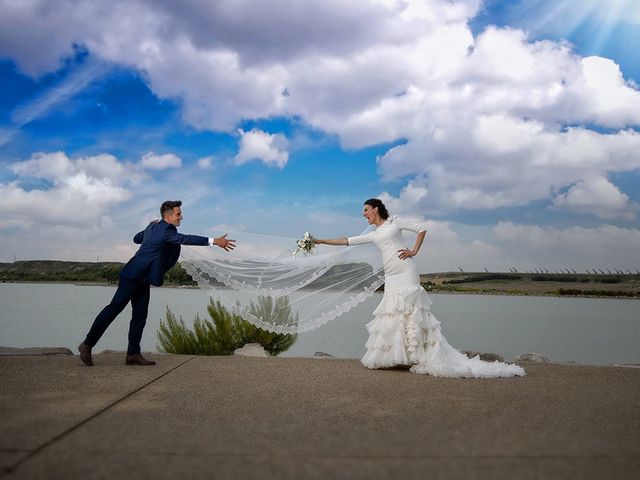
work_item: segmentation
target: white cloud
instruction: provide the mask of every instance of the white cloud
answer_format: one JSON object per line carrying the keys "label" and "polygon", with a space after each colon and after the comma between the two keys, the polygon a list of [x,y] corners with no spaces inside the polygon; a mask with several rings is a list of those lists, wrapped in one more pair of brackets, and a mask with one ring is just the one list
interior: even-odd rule
{"label": "white cloud", "polygon": [[204,170],[209,169],[211,168],[215,160],[215,156],[209,156],[205,157],[202,157],[197,160],[197,164],[199,168]]}
{"label": "white cloud", "polygon": [[259,160],[268,165],[272,165],[282,169],[288,161],[288,141],[282,134],[270,134],[260,130],[254,129],[248,132],[238,130],[241,136],[239,153],[234,157],[234,162],[239,165],[246,163],[253,160]]}
{"label": "white cloud", "polygon": [[[497,270],[507,270],[511,262],[503,251],[497,246],[482,238],[466,238],[458,233],[454,225],[445,221],[426,221],[427,235],[418,256],[414,257],[420,272],[424,273],[431,272],[456,271],[460,268],[466,271],[482,271],[485,266]],[[412,246],[415,236],[408,234],[403,234],[407,245]]]}
{"label": "white cloud", "polygon": [[142,158],[140,162],[140,166],[145,169],[156,170],[163,170],[171,168],[179,168],[182,164],[181,158],[172,153],[158,155],[148,151]]}
{"label": "white cloud", "polygon": [[621,128],[630,125],[640,125],[640,92],[634,84],[625,81],[619,66],[612,60],[605,58],[592,56],[581,59],[582,73],[582,84],[575,85],[576,109],[579,101],[585,111],[576,115],[575,119],[587,122],[591,121],[608,127]]}
{"label": "white cloud", "polygon": [[638,245],[640,245],[640,229],[622,228],[606,224],[596,228],[586,228],[578,226],[564,228],[544,227],[527,224],[518,224],[511,222],[499,222],[494,229],[495,240],[498,246],[519,256],[521,264],[528,264],[532,267],[549,267],[554,269],[560,267],[572,267],[583,271],[588,268],[609,267],[634,270],[640,268],[640,258],[638,254]]}
{"label": "white cloud", "polygon": [[[439,134],[391,149],[377,161],[382,174],[391,179],[411,175],[415,176],[408,185],[414,190],[421,186],[429,191],[429,199],[407,199],[415,203],[412,211],[448,211],[459,208],[472,209],[488,209],[526,204],[532,201],[548,198],[563,187],[572,185],[587,176],[603,176],[610,172],[622,172],[640,168],[640,158],[634,152],[640,150],[640,134],[632,130],[621,131],[609,134],[602,134],[580,128],[573,128],[561,131],[549,131],[540,122],[519,120],[502,116],[478,117],[476,126]],[[602,205],[602,211],[611,210],[615,205],[608,202]],[[625,208],[617,217],[626,217],[629,210]],[[411,206],[402,201],[406,211]]]}
{"label": "white cloud", "polygon": [[383,192],[379,197],[383,202],[391,214],[408,215],[419,213],[416,206],[428,200],[428,190],[425,185],[424,179],[412,179],[402,190],[398,197],[394,197],[386,192]]}
{"label": "white cloud", "polygon": [[12,164],[11,168],[18,178],[10,182],[0,184],[0,193],[4,200],[3,214],[4,218],[2,227],[28,227],[34,224],[85,226],[98,224],[112,207],[129,199],[132,195],[124,183],[136,178],[136,174],[131,172],[129,167],[110,155],[100,155],[70,160],[63,152],[35,154],[28,160]]}
{"label": "white cloud", "polygon": [[634,210],[637,210],[637,206],[632,203],[627,195],[623,193],[607,179],[601,176],[582,180],[571,186],[567,192],[556,196],[553,203],[557,207],[568,210],[583,213],[590,213],[605,219],[613,219],[617,218],[630,219],[636,218]]}
{"label": "white cloud", "polygon": [[15,253],[17,260],[26,260],[43,259],[73,261],[114,261],[123,262],[132,256],[138,246],[133,243],[130,232],[122,232],[118,229],[114,229],[114,225],[108,226],[110,222],[99,222],[92,226],[86,225],[80,230],[75,226],[69,226],[58,224],[40,224],[36,234],[29,230],[14,229],[9,236],[0,229],[0,241],[3,247],[0,253],[0,261],[11,262]]}

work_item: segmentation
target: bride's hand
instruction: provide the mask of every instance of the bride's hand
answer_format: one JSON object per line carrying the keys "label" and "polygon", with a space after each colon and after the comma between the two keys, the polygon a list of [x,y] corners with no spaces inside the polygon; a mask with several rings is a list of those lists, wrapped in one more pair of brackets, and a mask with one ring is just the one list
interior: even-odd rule
{"label": "bride's hand", "polygon": [[406,248],[402,249],[397,251],[400,253],[399,258],[403,260],[411,257],[415,255],[415,254],[413,251]]}

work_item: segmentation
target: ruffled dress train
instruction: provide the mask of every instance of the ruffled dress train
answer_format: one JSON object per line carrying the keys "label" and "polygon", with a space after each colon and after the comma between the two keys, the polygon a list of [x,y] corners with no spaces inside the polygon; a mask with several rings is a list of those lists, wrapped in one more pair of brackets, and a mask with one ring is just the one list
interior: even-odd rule
{"label": "ruffled dress train", "polygon": [[432,302],[427,293],[421,286],[417,285],[402,290],[386,291],[381,302],[374,312],[374,319],[367,324],[369,338],[365,345],[367,351],[361,361],[363,365],[371,369],[386,368],[402,365],[410,365],[411,373],[426,374],[438,377],[494,378],[520,376],[526,375],[520,366],[497,361],[493,362],[482,361],[478,356],[471,358],[449,345],[441,330],[441,324],[431,312],[430,307]]}

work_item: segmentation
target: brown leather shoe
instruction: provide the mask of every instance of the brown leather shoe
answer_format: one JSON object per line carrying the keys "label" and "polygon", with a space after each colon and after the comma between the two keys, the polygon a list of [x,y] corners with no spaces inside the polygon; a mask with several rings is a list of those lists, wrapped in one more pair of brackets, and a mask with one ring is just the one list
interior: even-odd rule
{"label": "brown leather shoe", "polygon": [[157,363],[154,361],[147,360],[140,354],[136,354],[138,355],[127,355],[125,363],[127,364],[125,365],[143,365],[145,366],[154,365]]}
{"label": "brown leather shoe", "polygon": [[93,366],[91,350],[91,347],[90,347],[83,342],[78,347],[78,352],[79,350],[81,360],[88,366]]}

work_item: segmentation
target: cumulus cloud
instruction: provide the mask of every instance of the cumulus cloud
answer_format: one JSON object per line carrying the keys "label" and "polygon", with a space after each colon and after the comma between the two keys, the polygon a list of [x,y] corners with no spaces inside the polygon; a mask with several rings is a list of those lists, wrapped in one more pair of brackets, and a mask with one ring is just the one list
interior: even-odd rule
{"label": "cumulus cloud", "polygon": [[428,200],[428,190],[425,184],[425,179],[412,179],[401,191],[397,198],[384,191],[379,197],[391,213],[400,215],[415,214],[416,210],[416,206]]}
{"label": "cumulus cloud", "polygon": [[288,141],[282,134],[272,134],[256,129],[247,132],[239,130],[241,136],[239,153],[234,158],[234,162],[239,165],[246,163],[253,160],[259,160],[268,165],[276,166],[282,170],[288,161]]}
{"label": "cumulus cloud", "polygon": [[181,158],[172,153],[158,155],[148,151],[142,158],[140,162],[140,166],[145,169],[156,170],[163,170],[171,168],[179,168],[182,164]]}
{"label": "cumulus cloud", "polygon": [[28,227],[33,224],[80,226],[89,226],[99,224],[112,207],[129,199],[132,195],[125,184],[136,174],[131,172],[129,167],[110,155],[102,155],[71,159],[63,152],[35,154],[28,160],[11,164],[11,170],[16,174],[17,179],[0,185],[0,193],[3,199],[3,223],[0,227]]}
{"label": "cumulus cloud", "polygon": [[582,213],[590,213],[605,219],[613,219],[618,218],[631,219],[635,218],[635,211],[638,207],[632,203],[627,195],[622,192],[606,178],[599,176],[582,180],[571,186],[567,192],[556,196],[553,203],[556,207]]}
{"label": "cumulus cloud", "polygon": [[[415,191],[419,187],[429,190],[429,196],[409,196],[403,191],[404,198],[400,201],[406,209],[417,211],[449,211],[453,209],[488,209],[526,204],[532,201],[548,198],[561,189],[583,179],[587,173],[591,176],[602,176],[609,172],[620,172],[634,170],[640,167],[640,158],[633,152],[640,148],[640,135],[632,129],[609,134],[602,134],[581,128],[571,128],[560,131],[548,131],[541,122],[501,116],[479,117],[474,127],[429,139],[394,147],[378,160],[382,174],[392,179],[413,175],[406,189]],[[602,210],[610,210],[614,205],[607,203]],[[433,157],[425,158],[426,152],[432,152]]]}
{"label": "cumulus cloud", "polygon": [[640,112],[636,109],[640,104],[640,92],[635,84],[625,81],[619,66],[609,59],[591,56],[581,60],[583,79],[583,85],[576,86],[576,97],[587,101],[585,105],[585,110],[582,114],[582,121],[593,121],[599,124],[616,128],[640,124]]}

